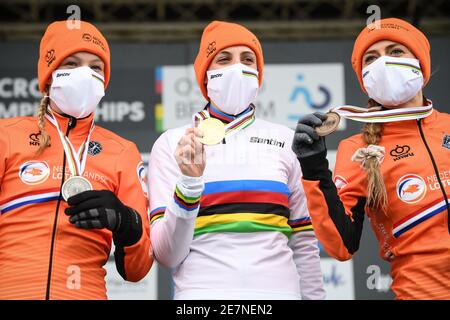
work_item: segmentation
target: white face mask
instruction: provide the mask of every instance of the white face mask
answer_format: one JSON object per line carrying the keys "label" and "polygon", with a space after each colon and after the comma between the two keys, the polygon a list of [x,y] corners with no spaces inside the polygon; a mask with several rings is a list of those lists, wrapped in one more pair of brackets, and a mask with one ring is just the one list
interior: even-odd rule
{"label": "white face mask", "polygon": [[104,89],[104,77],[86,66],[70,69],[61,69],[55,70],[52,74],[52,83],[49,96],[51,100],[55,103],[60,110],[66,114],[78,118],[82,118],[86,117],[94,111],[97,105],[105,94]]}
{"label": "white face mask", "polygon": [[382,56],[362,70],[363,80],[364,86],[368,93],[369,97],[373,99],[384,106],[397,106],[407,102],[415,96],[423,86],[423,77],[420,66],[419,60],[411,58],[403,58]]}
{"label": "white face mask", "polygon": [[223,112],[232,115],[236,115],[244,111],[257,97],[259,87],[258,76],[258,72],[254,69],[239,63],[220,69],[207,71],[207,79],[208,77],[207,89],[208,95],[212,102]]}

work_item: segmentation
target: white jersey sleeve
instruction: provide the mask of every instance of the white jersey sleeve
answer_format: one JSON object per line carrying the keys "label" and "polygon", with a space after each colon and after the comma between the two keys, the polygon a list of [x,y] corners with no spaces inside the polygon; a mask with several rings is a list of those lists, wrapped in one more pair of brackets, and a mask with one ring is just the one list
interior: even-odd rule
{"label": "white jersey sleeve", "polygon": [[176,268],[188,255],[193,237],[196,218],[199,210],[199,201],[204,188],[203,178],[188,177],[183,175],[179,169],[174,156],[175,146],[180,137],[173,131],[168,131],[159,137],[153,146],[150,156],[148,175],[150,204],[151,239],[155,256],[159,263],[169,268]]}
{"label": "white jersey sleeve", "polygon": [[291,164],[291,171],[289,177],[288,186],[291,192],[289,200],[290,213],[289,223],[293,232],[289,241],[289,245],[293,251],[293,256],[298,272],[300,279],[300,286],[302,299],[325,299],[325,291],[323,285],[323,278],[320,266],[320,258],[318,245],[318,241],[314,233],[309,214],[304,190],[301,181],[301,171],[300,164],[292,151]]}

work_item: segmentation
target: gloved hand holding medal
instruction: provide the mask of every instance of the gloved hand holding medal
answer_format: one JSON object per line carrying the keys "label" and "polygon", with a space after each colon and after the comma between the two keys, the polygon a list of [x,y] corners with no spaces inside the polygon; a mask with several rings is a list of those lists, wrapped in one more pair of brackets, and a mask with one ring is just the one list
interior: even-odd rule
{"label": "gloved hand holding medal", "polygon": [[340,117],[338,113],[331,111],[325,114],[326,118],[322,123],[320,126],[315,127],[315,131],[319,136],[323,137],[328,135],[332,133],[337,130],[338,127],[340,122]]}

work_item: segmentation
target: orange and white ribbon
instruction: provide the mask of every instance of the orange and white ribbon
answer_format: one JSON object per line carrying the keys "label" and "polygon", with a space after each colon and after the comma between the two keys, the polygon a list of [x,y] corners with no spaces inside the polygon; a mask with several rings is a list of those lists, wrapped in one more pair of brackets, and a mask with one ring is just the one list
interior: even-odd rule
{"label": "orange and white ribbon", "polygon": [[68,166],[72,176],[81,176],[84,171],[86,163],[88,148],[89,143],[91,134],[94,128],[94,120],[92,120],[89,132],[85,141],[81,145],[77,152],[67,136],[63,134],[60,128],[59,124],[54,115],[50,107],[49,106],[45,115],[49,122],[54,125],[57,130],[67,158]]}

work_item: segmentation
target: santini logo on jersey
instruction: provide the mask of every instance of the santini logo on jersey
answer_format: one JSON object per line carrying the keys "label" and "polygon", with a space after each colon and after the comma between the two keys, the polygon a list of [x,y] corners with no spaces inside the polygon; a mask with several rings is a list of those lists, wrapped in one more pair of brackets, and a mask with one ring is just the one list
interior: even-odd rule
{"label": "santini logo on jersey", "polygon": [[250,139],[250,143],[254,143],[265,144],[271,145],[279,147],[284,148],[285,142],[278,141],[274,139],[265,138],[251,137]]}

